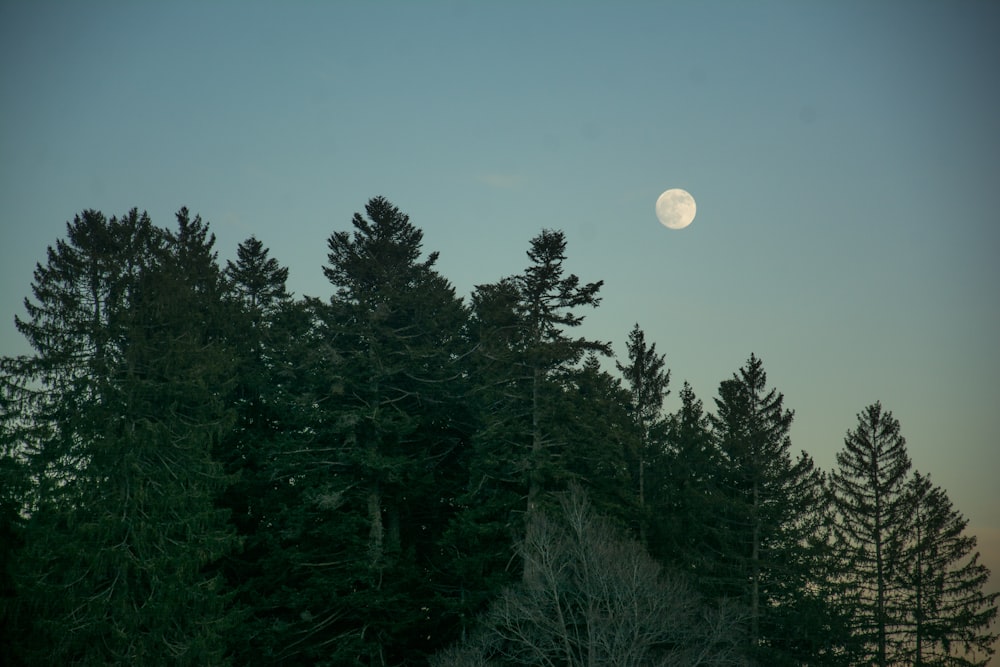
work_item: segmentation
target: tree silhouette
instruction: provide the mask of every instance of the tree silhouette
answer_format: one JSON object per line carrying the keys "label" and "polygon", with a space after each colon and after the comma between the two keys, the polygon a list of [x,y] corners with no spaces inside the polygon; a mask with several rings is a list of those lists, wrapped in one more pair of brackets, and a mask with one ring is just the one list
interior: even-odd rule
{"label": "tree silhouette", "polygon": [[0,662],[7,664],[287,664],[448,665],[589,664],[984,665],[994,651],[998,595],[982,592],[988,577],[964,518],[927,475],[913,474],[897,421],[876,402],[860,414],[828,479],[805,452],[792,456],[790,432],[793,417],[756,356],[720,385],[711,415],[686,382],[675,414],[661,414],[670,376],[664,357],[636,324],[615,376],[601,365],[610,346],[579,333],[586,310],[599,306],[602,281],[585,283],[566,269],[566,236],[548,228],[530,240],[524,271],[475,288],[468,309],[423,246],[423,233],[392,202],[377,196],[327,239],[330,298],[292,297],[285,289],[289,273],[254,236],[244,241],[222,271],[208,224],[182,208],[171,228],[160,228],[136,208],[116,219],[90,209],[77,216],[35,269],[31,295],[15,324],[33,352],[0,360]]}
{"label": "tree silhouette", "polygon": [[642,543],[648,546],[647,535],[648,511],[646,499],[646,469],[650,460],[655,454],[651,445],[651,432],[660,419],[663,402],[669,391],[670,370],[665,368],[664,355],[657,355],[655,343],[647,345],[644,333],[637,322],[630,333],[627,346],[629,363],[624,365],[616,361],[617,370],[622,373],[630,392],[630,409],[635,427],[638,433],[637,449],[633,454],[633,466],[639,506],[639,532]]}
{"label": "tree silhouette", "polygon": [[71,224],[69,240],[50,250],[48,264],[36,269],[35,301],[28,305],[29,320],[18,324],[35,346],[36,355],[11,363],[19,402],[29,408],[33,429],[18,434],[37,483],[16,578],[34,622],[22,658],[40,664],[99,663],[139,664],[167,659],[178,664],[224,664],[225,636],[234,623],[219,577],[204,569],[236,544],[233,533],[212,503],[226,481],[211,452],[232,419],[222,400],[232,372],[223,332],[229,320],[222,299],[224,287],[207,226],[181,209],[176,232],[154,229],[146,216],[135,211],[111,221],[90,210]]}
{"label": "tree silhouette", "polygon": [[911,495],[913,511],[908,522],[909,532],[897,576],[904,595],[904,617],[901,624],[902,656],[915,667],[927,665],[952,665],[959,666],[986,665],[989,661],[997,635],[989,629],[997,614],[998,593],[987,594],[982,591],[991,573],[979,560],[975,537],[966,535],[967,520],[955,509],[944,490],[932,484],[929,477],[917,473],[908,481],[907,492]]}
{"label": "tree silhouette", "polygon": [[749,611],[749,647],[756,658],[768,664],[794,663],[797,657],[786,639],[793,621],[800,622],[805,609],[814,610],[811,575],[822,553],[813,538],[824,519],[824,498],[821,475],[805,451],[794,461],[790,455],[791,443],[788,433],[794,414],[783,406],[783,395],[767,386],[767,377],[760,359],[753,354],[736,375],[720,384],[716,414],[709,416],[721,467],[715,479],[723,498],[714,569],[706,574],[715,581],[717,594],[743,600]]}
{"label": "tree silhouette", "polygon": [[831,475],[831,489],[837,510],[836,535],[847,581],[853,594],[851,599],[857,634],[868,652],[862,657],[880,667],[896,662],[895,635],[904,602],[894,580],[899,569],[912,502],[906,491],[907,474],[911,466],[898,421],[876,401],[859,414],[857,427],[846,434],[843,448],[837,455],[838,468]]}
{"label": "tree silhouette", "polygon": [[483,616],[480,630],[467,642],[442,653],[431,663],[439,667],[454,667],[491,664],[516,665],[584,665],[661,666],[741,665],[741,617],[731,606],[708,607],[681,576],[665,572],[638,544],[594,512],[579,486],[559,496],[557,515],[542,511],[532,517],[525,539],[517,546],[522,559],[531,563],[530,577],[501,593]]}

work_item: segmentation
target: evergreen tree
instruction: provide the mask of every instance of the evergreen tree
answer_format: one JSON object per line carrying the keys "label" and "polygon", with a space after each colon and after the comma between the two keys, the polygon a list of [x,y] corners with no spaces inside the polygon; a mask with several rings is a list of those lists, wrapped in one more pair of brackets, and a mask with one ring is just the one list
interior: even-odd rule
{"label": "evergreen tree", "polygon": [[[470,484],[461,521],[470,529],[469,515],[489,513],[491,553],[506,552],[508,561],[511,542],[519,538],[527,517],[540,508],[546,491],[552,490],[567,479],[568,444],[558,436],[564,420],[555,409],[565,395],[569,374],[586,353],[610,354],[608,344],[567,336],[567,330],[578,326],[584,321],[577,308],[598,306],[602,281],[583,284],[575,274],[565,275],[566,239],[561,231],[546,230],[531,240],[527,255],[531,263],[522,273],[489,285],[478,286],[474,294],[472,332],[475,354],[471,362],[479,425],[475,437]],[[480,547],[466,543],[460,550],[478,552]],[[519,519],[510,514],[518,509],[511,502],[522,503]],[[483,535],[483,521],[476,521],[480,526],[471,531]],[[494,502],[483,503],[491,495]]]}
{"label": "evergreen tree", "polygon": [[259,240],[252,236],[238,246],[236,263],[227,262],[226,274],[229,296],[235,301],[232,349],[236,352],[237,368],[232,400],[237,410],[237,422],[230,435],[220,447],[219,458],[225,464],[228,473],[240,477],[226,492],[226,503],[233,513],[242,534],[261,518],[251,505],[266,494],[268,483],[264,476],[270,472],[265,462],[273,453],[274,441],[281,428],[280,407],[274,397],[276,350],[281,347],[280,337],[286,333],[278,324],[284,311],[290,307],[291,297],[286,290],[287,268],[281,267]]}
{"label": "evergreen tree", "polygon": [[273,493],[288,500],[268,526],[269,539],[275,543],[273,566],[281,571],[279,581],[267,584],[270,623],[262,652],[269,663],[390,664],[417,659],[437,640],[447,619],[432,613],[437,598],[452,583],[441,580],[439,540],[452,512],[456,486],[465,480],[454,469],[468,435],[462,400],[464,379],[458,361],[464,352],[465,308],[449,283],[434,270],[437,252],[422,259],[422,234],[397,207],[379,196],[352,218],[353,232],[339,231],[329,236],[326,275],[336,292],[328,303],[308,298],[291,316],[292,335],[285,364],[276,370],[288,421],[270,478],[283,481]]}
{"label": "evergreen tree", "polygon": [[646,493],[646,468],[656,451],[650,432],[660,421],[663,402],[669,391],[670,370],[665,368],[664,355],[657,355],[655,342],[647,346],[644,333],[637,322],[630,333],[627,346],[629,361],[628,366],[616,361],[617,370],[622,373],[630,393],[630,409],[632,420],[638,435],[636,451],[632,453],[632,469],[639,507],[639,533],[641,542],[648,547],[647,526],[649,520]]}
{"label": "evergreen tree", "polygon": [[[612,380],[596,368],[582,369],[576,365],[588,353],[608,353],[608,345],[586,339],[569,337],[567,330],[581,325],[583,318],[576,309],[598,306],[601,282],[582,284],[578,276],[564,274],[566,240],[562,232],[546,230],[531,240],[528,255],[530,265],[523,273],[475,287],[467,334],[471,352],[463,363],[470,381],[470,402],[475,418],[472,447],[462,463],[469,479],[465,491],[458,499],[460,509],[448,530],[447,547],[453,555],[448,566],[458,587],[452,600],[461,621],[459,631],[464,633],[475,616],[485,608],[486,603],[515,577],[513,544],[524,537],[526,515],[544,501],[546,492],[587,476],[603,488],[593,489],[597,502],[610,502],[619,491],[612,488],[622,472],[616,470],[609,479],[603,471],[614,470],[615,445],[603,442],[598,452],[595,440],[607,434],[614,442],[621,439],[597,403],[612,409],[617,396],[595,396]],[[566,410],[602,415],[603,424],[574,419]],[[585,406],[572,404],[580,395],[594,399]]]}
{"label": "evergreen tree", "polygon": [[261,320],[290,299],[285,284],[288,277],[288,269],[281,266],[275,258],[269,256],[269,249],[263,247],[262,242],[252,236],[239,245],[237,249],[237,262],[227,261],[226,274],[232,285],[234,291],[244,307],[245,311],[255,321]]}
{"label": "evergreen tree", "polygon": [[718,595],[737,598],[747,605],[749,617],[749,645],[752,655],[763,664],[802,664],[813,656],[798,654],[799,649],[787,641],[805,619],[804,612],[816,613],[810,573],[821,557],[821,547],[814,538],[825,516],[822,477],[807,454],[791,459],[789,431],[794,414],[783,407],[783,395],[767,386],[762,361],[753,355],[733,378],[720,383],[716,414],[710,417],[721,468],[716,477],[724,502],[721,507],[721,529],[718,533],[718,559],[711,574]]}
{"label": "evergreen tree", "polygon": [[717,484],[721,464],[718,453],[713,445],[708,416],[704,413],[702,401],[698,398],[689,383],[685,382],[680,392],[681,407],[665,421],[662,434],[654,433],[654,442],[662,441],[662,449],[650,467],[650,514],[656,518],[650,525],[650,552],[666,564],[694,575],[694,581],[702,583],[708,578],[707,565],[718,558],[715,527],[722,500]]}
{"label": "evergreen tree", "polygon": [[630,457],[635,451],[634,436],[629,410],[629,395],[618,378],[601,369],[598,357],[590,352],[579,367],[567,371],[561,383],[562,391],[552,398],[552,438],[567,445],[560,467],[558,481],[562,484],[574,484],[585,490],[596,511],[611,520],[618,520],[623,526],[634,525],[639,508],[630,473]]}
{"label": "evergreen tree", "polygon": [[523,363],[531,378],[531,444],[528,466],[528,516],[539,507],[546,484],[550,443],[547,437],[544,419],[544,397],[546,381],[559,371],[577,362],[589,351],[610,354],[609,344],[567,336],[563,330],[581,325],[584,318],[573,311],[580,307],[596,307],[600,302],[598,293],[604,281],[581,285],[576,274],[563,277],[566,245],[565,235],[561,231],[545,230],[532,240],[527,254],[532,263],[524,272],[513,279],[519,296],[517,307],[520,321],[525,331],[526,346]]}
{"label": "evergreen tree", "polygon": [[898,658],[898,633],[901,613],[905,603],[896,581],[901,569],[901,560],[912,503],[906,487],[910,463],[898,421],[876,401],[859,414],[857,428],[847,433],[842,450],[837,455],[837,467],[830,479],[832,495],[837,511],[836,539],[839,556],[843,564],[845,581],[852,594],[848,601],[854,615],[855,633],[863,645],[862,661],[882,667],[895,663]]}
{"label": "evergreen tree", "polygon": [[913,511],[908,522],[909,534],[901,559],[901,569],[897,577],[903,591],[902,656],[907,663],[919,667],[935,665],[968,666],[988,664],[997,635],[989,630],[997,615],[997,593],[987,594],[982,591],[991,573],[979,560],[975,537],[966,534],[967,521],[953,506],[944,490],[931,484],[930,478],[917,473],[907,483],[907,492],[911,495]]}
{"label": "evergreen tree", "polygon": [[474,420],[470,447],[460,461],[468,482],[456,499],[458,510],[448,529],[445,547],[450,554],[447,569],[456,585],[448,602],[459,622],[456,630],[463,639],[474,619],[497,593],[513,581],[513,543],[523,532],[523,512],[526,489],[526,444],[531,442],[531,377],[524,369],[525,331],[518,314],[519,295],[513,280],[505,279],[496,283],[477,286],[471,297],[471,311],[467,334],[470,353],[463,361],[470,384],[469,402]]}
{"label": "evergreen tree", "polygon": [[[225,576],[244,608],[249,609],[267,598],[275,577],[265,569],[273,556],[274,545],[268,538],[268,530],[260,530],[281,506],[283,488],[271,478],[283,430],[289,427],[288,406],[280,400],[278,370],[288,347],[289,328],[284,325],[293,306],[286,288],[288,273],[256,238],[251,237],[237,247],[237,262],[228,261],[225,273],[230,298],[233,302],[234,334],[231,346],[237,360],[230,400],[236,411],[234,428],[218,447],[217,457],[232,481],[219,499],[220,506],[228,510],[243,547],[227,557],[222,565]],[[235,663],[249,664],[262,654],[257,639],[266,634],[259,621],[264,614],[250,614],[229,637]]]}
{"label": "evergreen tree", "polygon": [[17,418],[7,401],[9,394],[6,377],[0,376],[0,452],[0,664],[13,665],[22,662],[18,654],[23,649],[16,644],[16,639],[24,636],[30,631],[30,620],[25,612],[14,581],[14,566],[22,556],[25,504],[30,495],[31,483],[20,444],[14,436]]}
{"label": "evergreen tree", "polygon": [[31,426],[18,434],[36,483],[17,581],[36,623],[22,657],[38,664],[102,663],[139,664],[170,662],[177,664],[224,664],[225,636],[234,622],[218,579],[203,570],[235,543],[222,514],[213,508],[213,500],[225,481],[210,454],[230,420],[221,398],[231,371],[222,333],[229,319],[221,305],[223,287],[207,227],[181,209],[177,232],[162,232],[134,210],[118,221],[88,210],[68,227],[69,238],[49,251],[48,265],[35,269],[34,302],[25,302],[30,320],[17,322],[37,352],[7,366],[16,379],[16,400],[24,407]]}
{"label": "evergreen tree", "polygon": [[423,233],[410,224],[408,217],[383,198],[370,199],[366,207],[369,221],[355,213],[353,237],[346,232],[336,232],[329,238],[329,263],[323,272],[338,291],[330,304],[339,325],[336,346],[344,360],[342,365],[354,397],[345,406],[350,427],[347,436],[362,477],[367,478],[371,561],[377,566],[388,552],[399,551],[401,495],[410,491],[399,483],[409,477],[408,484],[425,476],[425,466],[450,455],[457,445],[454,414],[449,414],[461,393],[455,390],[461,375],[454,358],[462,352],[461,331],[466,314],[451,285],[433,269],[439,254],[435,252],[419,263]]}

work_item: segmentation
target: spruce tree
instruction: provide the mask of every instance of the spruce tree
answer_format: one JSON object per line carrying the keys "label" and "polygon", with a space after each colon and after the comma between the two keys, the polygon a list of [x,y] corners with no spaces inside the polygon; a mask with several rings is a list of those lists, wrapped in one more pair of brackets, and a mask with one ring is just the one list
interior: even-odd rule
{"label": "spruce tree", "polygon": [[909,480],[906,491],[911,496],[913,511],[907,523],[909,529],[897,576],[904,597],[902,627],[901,657],[916,667],[935,665],[971,666],[988,664],[997,635],[989,629],[997,615],[997,593],[988,594],[983,591],[991,573],[979,560],[975,536],[965,534],[968,522],[953,506],[945,491],[931,482],[929,477],[916,473]]}
{"label": "spruce tree", "polygon": [[[602,412],[603,423],[597,425],[575,419],[567,410],[600,411],[597,402],[618,400],[616,395],[596,397],[597,387],[611,388],[608,377],[595,367],[579,369],[578,364],[588,353],[607,354],[608,345],[568,334],[585,319],[578,309],[598,306],[601,282],[583,284],[577,276],[565,272],[566,242],[563,232],[545,230],[529,242],[529,265],[522,273],[476,287],[471,298],[471,316],[466,332],[471,353],[462,361],[470,382],[470,403],[475,420],[471,448],[463,462],[467,476],[466,489],[457,500],[460,508],[449,528],[446,547],[454,554],[448,565],[457,584],[452,602],[461,622],[458,631],[465,632],[474,617],[498,591],[516,579],[514,543],[524,537],[527,515],[545,501],[547,492],[561,489],[570,481],[597,476],[596,470],[609,470],[615,456],[613,443],[596,452],[593,447],[600,430],[615,428]],[[610,503],[621,474],[602,475],[594,499]],[[579,395],[594,398],[584,406],[571,405]]]}
{"label": "spruce tree", "polygon": [[103,663],[134,664],[225,664],[225,636],[234,622],[219,580],[204,569],[234,545],[233,535],[212,502],[225,480],[210,454],[231,420],[222,400],[231,371],[223,337],[228,317],[222,304],[222,282],[206,225],[181,210],[176,232],[159,230],[135,210],[119,220],[88,210],[68,227],[69,238],[50,250],[47,265],[35,269],[34,300],[26,302],[29,319],[17,322],[36,352],[9,365],[28,426],[19,436],[36,481],[17,582],[35,622],[22,657],[38,664]]}
{"label": "spruce tree", "polygon": [[560,372],[580,361],[586,351],[610,355],[610,346],[605,343],[566,336],[566,330],[581,325],[585,317],[577,314],[577,308],[598,306],[600,302],[598,295],[604,281],[582,284],[575,274],[565,276],[566,240],[563,231],[545,230],[531,240],[527,254],[532,263],[522,273],[512,278],[518,297],[516,311],[523,330],[525,348],[520,364],[530,378],[531,404],[531,441],[527,461],[527,516],[540,507],[542,495],[546,489],[552,443],[548,436],[545,420],[547,383],[557,377]]}
{"label": "spruce tree", "polygon": [[721,510],[722,497],[718,488],[720,465],[719,454],[713,445],[709,419],[690,384],[685,381],[680,392],[681,407],[664,422],[662,434],[654,433],[654,442],[662,443],[659,455],[653,459],[649,472],[649,496],[651,520],[649,546],[651,554],[670,566],[692,574],[696,582],[703,584],[707,578],[706,566],[717,559],[716,522]]}
{"label": "spruce tree", "polygon": [[626,366],[616,361],[617,370],[622,373],[630,393],[630,412],[638,438],[631,464],[639,509],[639,534],[641,543],[648,547],[647,530],[649,519],[646,488],[646,470],[651,458],[657,454],[650,432],[660,423],[663,402],[669,391],[670,370],[665,368],[664,355],[657,354],[655,342],[647,346],[644,333],[637,322],[630,333],[627,347],[629,362]]}
{"label": "spruce tree", "polygon": [[897,584],[912,502],[906,488],[910,463],[898,421],[876,401],[859,414],[857,427],[846,434],[843,448],[837,455],[837,469],[831,474],[830,487],[837,512],[836,535],[838,552],[843,565],[845,581],[851,594],[847,601],[854,617],[855,631],[863,646],[862,661],[882,667],[896,663],[898,656],[900,615],[906,603]]}
{"label": "spruce tree", "polygon": [[[501,516],[513,508],[502,510],[494,517],[506,525],[521,524],[541,507],[545,493],[559,488],[558,479],[565,477],[566,443],[556,436],[559,417],[553,408],[563,395],[567,375],[588,352],[610,355],[609,344],[567,335],[567,331],[582,324],[585,316],[578,314],[580,308],[599,306],[602,281],[583,284],[575,274],[565,275],[566,239],[562,231],[544,230],[531,240],[527,255],[531,264],[521,273],[492,284],[478,286],[473,296],[475,349],[473,375],[480,421],[477,431],[468,506],[479,502],[476,498],[498,486],[522,502],[521,519]],[[515,538],[519,531],[515,530],[508,540]]]}
{"label": "spruce tree", "polygon": [[270,478],[280,482],[273,493],[287,501],[267,527],[268,538],[278,545],[269,557],[280,572],[273,583],[262,582],[268,591],[265,605],[270,622],[262,651],[270,664],[395,664],[428,651],[448,619],[428,612],[450,582],[442,581],[438,542],[453,511],[456,486],[466,480],[454,470],[468,434],[462,401],[464,380],[458,361],[464,354],[465,308],[450,284],[435,269],[437,252],[422,257],[422,234],[396,206],[376,196],[352,220],[353,231],[337,231],[328,238],[328,263],[323,269],[335,292],[327,303],[310,297],[287,314],[290,334],[283,362],[275,370],[285,423]]}
{"label": "spruce tree", "polygon": [[[236,412],[234,427],[217,448],[217,457],[231,481],[218,500],[219,506],[226,509],[241,541],[241,549],[229,555],[220,566],[243,609],[249,610],[268,598],[275,579],[274,572],[269,571],[275,546],[266,527],[286,498],[282,493],[285,489],[272,478],[284,430],[290,427],[289,408],[280,391],[282,383],[277,370],[282,366],[290,332],[285,323],[294,307],[286,287],[288,269],[281,266],[258,239],[251,237],[237,247],[237,262],[227,261],[225,275],[234,318],[231,346],[235,360],[234,381],[229,399]],[[250,664],[264,653],[259,640],[268,634],[260,619],[268,615],[259,609],[246,616],[229,638],[235,664]]]}
{"label": "spruce tree", "polygon": [[807,609],[816,614],[810,574],[821,557],[821,546],[812,539],[824,518],[824,501],[821,475],[805,451],[793,460],[789,432],[794,413],[784,408],[783,395],[768,386],[761,360],[752,354],[745,366],[730,379],[720,383],[716,414],[709,416],[721,466],[716,477],[722,497],[718,537],[718,560],[708,572],[718,595],[737,598],[745,604],[749,613],[748,643],[751,654],[765,664],[801,664],[807,656],[799,655],[800,649],[787,641]]}

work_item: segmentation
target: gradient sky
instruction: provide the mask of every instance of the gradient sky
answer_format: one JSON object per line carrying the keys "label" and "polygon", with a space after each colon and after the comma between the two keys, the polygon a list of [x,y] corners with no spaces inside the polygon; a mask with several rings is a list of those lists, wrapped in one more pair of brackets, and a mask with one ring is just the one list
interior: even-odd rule
{"label": "gradient sky", "polygon": [[[877,399],[899,419],[916,469],[930,474],[968,518],[1000,588],[1000,207],[1000,3],[906,2],[340,2],[0,3],[0,355],[27,351],[13,324],[37,263],[76,213],[94,207],[112,216],[138,206],[164,226],[184,204],[211,222],[223,260],[254,234],[291,270],[290,287],[297,295],[327,296],[324,242],[373,196],[385,195],[425,231],[425,250],[440,250],[439,268],[462,293],[525,268],[527,243],[543,228],[562,228],[568,237],[568,268],[586,281],[605,280],[602,306],[588,315],[583,334],[612,342],[622,356],[632,323],[639,322],[673,370],[672,411],[685,378],[710,408],[718,386],[755,352],[796,417],[792,442],[828,470],[858,412]],[[683,231],[665,230],[654,217],[654,200],[670,186],[688,189],[698,201],[697,219]]]}

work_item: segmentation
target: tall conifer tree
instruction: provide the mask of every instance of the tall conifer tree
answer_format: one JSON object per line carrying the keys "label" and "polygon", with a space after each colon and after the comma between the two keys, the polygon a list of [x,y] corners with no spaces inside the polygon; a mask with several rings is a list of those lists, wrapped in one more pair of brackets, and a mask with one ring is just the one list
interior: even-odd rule
{"label": "tall conifer tree", "polygon": [[[604,281],[583,284],[575,274],[565,275],[566,241],[562,231],[544,230],[531,240],[527,254],[531,264],[521,273],[490,285],[478,286],[473,298],[477,324],[477,382],[484,409],[480,434],[476,437],[479,462],[487,462],[492,470],[484,469],[476,474],[509,480],[508,488],[526,498],[526,517],[540,508],[545,491],[555,490],[554,480],[562,474],[553,463],[566,453],[558,451],[562,443],[555,438],[553,408],[564,387],[561,383],[569,372],[588,352],[610,354],[609,344],[567,335],[568,330],[579,326],[584,320],[578,309],[599,306],[598,294]],[[483,490],[476,484],[477,493]]]}
{"label": "tall conifer tree", "polygon": [[911,497],[906,491],[907,477],[911,464],[897,420],[876,401],[859,414],[857,427],[846,434],[843,448],[837,455],[837,467],[830,480],[832,494],[837,511],[836,537],[845,577],[853,598],[849,600],[855,619],[855,632],[863,644],[864,652],[862,659],[879,667],[893,664],[897,661],[899,620],[904,602],[896,578],[900,571],[908,517],[912,509]]}
{"label": "tall conifer tree", "polygon": [[520,321],[524,329],[526,346],[522,363],[531,377],[531,440],[528,468],[528,515],[539,508],[542,494],[546,488],[548,445],[545,421],[545,400],[546,382],[560,371],[579,361],[587,351],[610,355],[610,346],[605,343],[566,336],[566,330],[581,325],[584,317],[576,313],[580,307],[597,307],[601,301],[598,295],[604,281],[582,284],[575,274],[565,276],[566,240],[562,231],[544,230],[532,240],[527,254],[531,262],[524,272],[512,279],[519,298],[516,306]]}
{"label": "tall conifer tree", "polygon": [[222,305],[222,282],[206,225],[181,210],[176,233],[159,230],[135,210],[119,220],[88,210],[68,227],[69,238],[50,250],[47,265],[36,268],[33,301],[26,302],[29,320],[17,322],[37,352],[10,364],[31,428],[19,434],[37,483],[17,582],[37,622],[24,657],[40,664],[99,663],[225,664],[225,635],[233,623],[219,579],[202,569],[234,545],[223,515],[212,505],[225,480],[211,456],[213,446],[230,423],[222,399],[230,369],[223,335],[228,318]]}
{"label": "tall conifer tree", "polygon": [[968,522],[953,506],[945,491],[931,482],[929,477],[916,473],[910,479],[907,490],[911,497],[913,510],[907,523],[909,530],[897,577],[903,590],[902,653],[907,663],[919,667],[938,665],[969,667],[988,664],[998,635],[989,628],[997,616],[998,593],[984,593],[991,572],[979,561],[975,536],[965,534]]}
{"label": "tall conifer tree", "polygon": [[657,453],[651,434],[660,421],[663,402],[669,391],[670,370],[665,368],[664,355],[657,354],[655,343],[647,345],[644,333],[637,322],[630,333],[627,346],[629,362],[626,366],[616,361],[617,370],[622,373],[630,394],[630,411],[638,437],[636,449],[632,454],[632,470],[639,509],[639,531],[640,541],[644,546],[648,546],[647,534],[648,512],[646,486],[646,470],[650,461]]}
{"label": "tall conifer tree", "polygon": [[681,407],[666,420],[662,437],[663,451],[654,461],[649,470],[651,514],[656,519],[651,522],[649,547],[652,554],[667,564],[692,574],[696,582],[703,583],[707,579],[706,566],[718,558],[713,552],[717,547],[714,540],[722,497],[717,486],[720,467],[719,454],[713,445],[708,416],[689,383],[685,382],[680,392]]}
{"label": "tall conifer tree", "polygon": [[292,319],[296,339],[288,345],[289,361],[276,371],[290,409],[289,423],[272,474],[290,500],[270,527],[271,539],[281,545],[274,562],[281,572],[267,603],[273,620],[267,642],[271,663],[394,664],[420,656],[444,619],[428,612],[441,588],[438,541],[453,510],[454,487],[465,480],[453,469],[468,434],[462,403],[464,378],[458,363],[464,352],[465,307],[450,284],[435,269],[437,252],[422,257],[422,233],[397,206],[377,196],[352,218],[353,231],[337,231],[328,238],[328,263],[323,269],[335,292],[328,303],[308,298]]}
{"label": "tall conifer tree", "polygon": [[803,622],[802,613],[807,607],[814,614],[810,575],[822,552],[812,538],[825,517],[821,474],[804,451],[793,461],[789,433],[794,413],[784,408],[783,395],[768,387],[762,361],[753,354],[738,374],[720,384],[716,413],[710,417],[721,468],[716,478],[724,499],[718,545],[720,558],[716,568],[717,595],[738,597],[746,604],[749,615],[749,647],[752,655],[765,664],[801,664],[800,649],[787,641],[795,623]]}
{"label": "tall conifer tree", "polygon": [[294,308],[286,286],[288,269],[281,266],[258,239],[251,237],[237,247],[237,262],[228,261],[225,272],[234,320],[234,329],[231,346],[235,360],[234,381],[229,399],[236,412],[234,428],[217,446],[217,455],[231,481],[219,499],[220,506],[230,512],[230,518],[242,543],[242,548],[228,556],[220,566],[243,609],[248,612],[255,607],[229,637],[235,664],[251,664],[263,655],[274,655],[262,649],[263,639],[268,637],[268,612],[261,603],[270,598],[276,579],[275,545],[266,527],[275,517],[282,503],[288,503],[287,486],[274,480],[275,465],[284,431],[293,427],[290,410],[280,390],[282,383],[278,370],[287,360],[289,329],[285,324]]}

